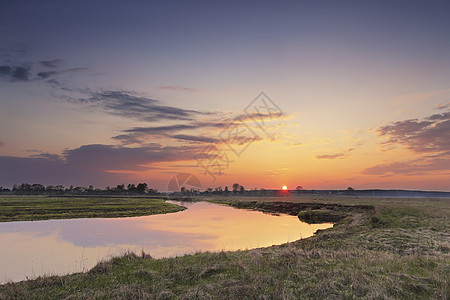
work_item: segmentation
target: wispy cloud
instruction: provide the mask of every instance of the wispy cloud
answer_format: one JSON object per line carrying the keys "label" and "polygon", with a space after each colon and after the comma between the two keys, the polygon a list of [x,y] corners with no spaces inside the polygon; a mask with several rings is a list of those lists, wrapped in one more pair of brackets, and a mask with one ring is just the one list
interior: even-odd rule
{"label": "wispy cloud", "polygon": [[85,145],[75,149],[65,151],[63,154],[65,160],[69,165],[80,166],[87,169],[108,170],[113,170],[117,169],[124,170],[145,170],[147,165],[157,162],[166,162],[175,161],[192,160],[198,148],[185,146],[175,147],[167,147],[157,144],[148,145],[140,147],[130,147],[109,145],[97,144]]}
{"label": "wispy cloud", "polygon": [[416,160],[411,160],[403,162],[392,162],[378,165],[365,169],[362,173],[369,175],[377,175],[388,176],[389,174],[404,175],[415,175],[434,174],[438,171],[446,171],[450,170],[450,161],[449,156],[446,157],[423,160],[424,159]]}
{"label": "wispy cloud", "polygon": [[63,65],[64,64],[64,60],[60,59],[54,59],[52,60],[47,60],[39,61],[40,64],[45,67],[50,68],[57,68]]}
{"label": "wispy cloud", "polygon": [[165,133],[164,134],[176,132],[184,130],[190,130],[211,127],[222,128],[226,127],[229,123],[221,122],[195,122],[187,124],[178,124],[170,125],[156,126],[140,127],[136,127],[128,129],[122,130],[127,133],[140,134],[148,134],[148,135]]}
{"label": "wispy cloud", "polygon": [[198,90],[197,89],[185,87],[173,85],[168,85],[170,86],[162,86],[158,88],[165,90],[177,91],[192,92],[198,92]]}
{"label": "wispy cloud", "polygon": [[[167,125],[139,127],[135,127],[123,130],[124,134],[113,137],[115,139],[120,141],[124,144],[144,143],[150,139],[159,138],[166,138],[174,140],[201,143],[214,143],[218,144],[223,143],[240,145],[251,142],[263,140],[263,136],[250,131],[244,132],[241,130],[245,127],[249,127],[248,122],[252,122],[252,116],[243,114],[233,118],[228,117],[223,119],[217,118],[208,118],[203,121],[192,121],[192,122]],[[241,129],[237,135],[232,135],[228,137],[227,133],[219,134],[229,128],[237,128],[241,125]],[[268,120],[275,117],[258,113],[258,118]],[[213,112],[210,116],[215,116]],[[235,133],[232,129],[230,133]]]}
{"label": "wispy cloud", "polygon": [[178,135],[173,135],[169,137],[179,140],[182,140],[198,142],[205,143],[219,143],[220,141],[219,139],[210,137],[198,136],[182,134],[176,134]]}
{"label": "wispy cloud", "polygon": [[377,129],[378,135],[387,139],[380,144],[390,147],[385,151],[390,151],[395,148],[400,146],[405,148],[421,158],[410,159],[400,162],[390,162],[376,165],[368,168],[363,171],[364,174],[386,176],[390,174],[415,175],[432,174],[443,171],[448,171],[450,168],[450,111],[431,115],[422,119],[411,119],[402,121],[394,122],[388,125],[382,126]]}
{"label": "wispy cloud", "polygon": [[43,71],[36,74],[38,78],[46,79],[50,77],[56,76],[62,74],[75,72],[88,70],[88,68],[70,68],[72,69],[68,69],[57,71]]}
{"label": "wispy cloud", "polygon": [[436,109],[442,110],[450,108],[450,102],[449,102],[445,104],[441,103],[439,103],[436,107]]}
{"label": "wispy cloud", "polygon": [[349,152],[356,150],[354,148],[350,148],[343,152],[331,154],[319,155],[316,156],[317,159],[341,159],[346,157],[349,156]]}
{"label": "wispy cloud", "polygon": [[72,68],[60,70],[43,71],[42,68],[36,68],[37,65],[44,66],[46,68],[56,69],[62,64],[62,60],[56,59],[55,60],[45,61],[41,61],[37,64],[36,63],[30,62],[15,64],[8,64],[0,65],[0,78],[12,82],[22,81],[23,82],[41,80],[46,80],[50,77],[52,77],[63,74],[82,71],[87,70],[87,68]]}
{"label": "wispy cloud", "polygon": [[171,106],[163,105],[160,101],[153,99],[136,95],[135,93],[127,91],[113,90],[106,90],[99,92],[92,92],[90,96],[85,98],[72,99],[71,101],[102,109],[111,114],[124,117],[150,122],[155,122],[165,120],[175,120],[190,121],[199,115],[207,115],[210,113],[192,110]]}
{"label": "wispy cloud", "polygon": [[8,185],[24,182],[38,182],[46,184],[71,184],[75,183],[86,184],[109,184],[124,180],[123,172],[131,174],[141,171],[152,170],[154,163],[192,161],[201,148],[193,146],[166,147],[155,143],[150,145],[135,148],[121,146],[98,144],[85,145],[78,148],[67,150],[63,154],[42,153],[24,157],[0,156],[0,164],[2,168],[0,175],[0,183]]}
{"label": "wispy cloud", "polygon": [[377,129],[377,134],[388,139],[382,143],[385,145],[398,145],[403,146],[416,153],[445,152],[450,149],[450,112],[445,112],[440,114],[434,114],[421,120],[417,119],[413,119],[395,122],[385,126],[382,126]]}
{"label": "wispy cloud", "polygon": [[332,159],[343,158],[347,156],[346,154],[342,153],[337,153],[333,154],[329,154],[321,155],[316,156],[317,159]]}
{"label": "wispy cloud", "polygon": [[27,65],[19,66],[2,65],[1,67],[0,65],[0,77],[12,82],[17,81],[29,81],[31,76],[30,71],[30,66]]}

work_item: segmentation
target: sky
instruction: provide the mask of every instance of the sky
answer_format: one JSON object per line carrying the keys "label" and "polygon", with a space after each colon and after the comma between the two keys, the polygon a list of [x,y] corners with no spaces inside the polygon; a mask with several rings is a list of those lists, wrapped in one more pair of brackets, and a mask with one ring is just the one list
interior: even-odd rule
{"label": "sky", "polygon": [[450,191],[450,13],[450,1],[228,1],[221,3],[214,1],[5,1],[0,2],[0,186],[10,187],[14,184],[31,183],[93,186],[101,188],[122,184],[143,182],[161,191],[167,191],[175,178],[176,186],[189,185],[186,178],[196,178],[194,185],[203,189],[229,186],[236,182],[247,188],[279,189],[286,184],[291,190],[300,185],[305,189],[363,189],[376,188]]}

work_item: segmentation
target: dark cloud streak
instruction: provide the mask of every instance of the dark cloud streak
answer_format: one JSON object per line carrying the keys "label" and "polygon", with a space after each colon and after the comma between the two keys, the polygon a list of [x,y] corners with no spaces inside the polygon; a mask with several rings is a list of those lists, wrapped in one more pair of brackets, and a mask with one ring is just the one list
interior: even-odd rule
{"label": "dark cloud streak", "polygon": [[70,68],[72,69],[68,69],[59,71],[50,71],[40,72],[36,74],[39,77],[43,79],[45,79],[49,77],[56,76],[62,74],[81,71],[87,70],[87,68]]}
{"label": "dark cloud streak", "polygon": [[385,164],[376,165],[376,166],[365,169],[363,173],[369,175],[380,175],[384,176],[388,174],[415,175],[435,174],[438,171],[446,171],[450,170],[450,159],[446,157],[427,160],[414,160],[403,162],[393,162]]}
{"label": "dark cloud streak", "polygon": [[421,158],[399,162],[392,162],[381,164],[365,169],[363,173],[369,175],[373,175],[386,176],[390,174],[411,175],[435,174],[439,172],[450,170],[450,111],[438,114],[434,114],[421,120],[417,119],[411,119],[402,121],[398,121],[378,128],[377,131],[380,136],[388,138],[380,144],[391,147],[388,151],[398,146],[402,146],[411,151]]}
{"label": "dark cloud streak", "polygon": [[193,92],[197,92],[198,90],[196,89],[184,87],[178,86],[171,85],[167,86],[162,86],[158,88],[165,90],[178,91]]}
{"label": "dark cloud streak", "polygon": [[389,138],[382,144],[395,145],[401,145],[416,153],[445,152],[450,150],[450,112],[446,112],[439,114],[434,114],[422,120],[413,119],[395,122],[389,125],[383,126],[377,129],[378,135]]}
{"label": "dark cloud streak", "polygon": [[130,92],[124,91],[111,91],[93,92],[90,97],[86,98],[76,99],[70,101],[88,105],[100,108],[111,114],[128,118],[137,119],[142,121],[153,122],[164,120],[171,120],[192,121],[197,115],[208,115],[209,113],[163,105],[158,100],[137,96]]}
{"label": "dark cloud streak", "polygon": [[61,66],[64,62],[64,60],[60,59],[54,59],[52,60],[47,60],[39,61],[40,64],[45,67],[50,68],[57,68]]}
{"label": "dark cloud streak", "polygon": [[19,81],[29,81],[31,76],[30,71],[30,67],[28,66],[14,66],[2,65],[4,66],[0,66],[0,76],[1,76],[12,82]]}
{"label": "dark cloud streak", "polygon": [[343,158],[347,156],[346,154],[342,153],[335,153],[337,154],[333,154],[319,155],[315,157],[318,159],[332,159]]}
{"label": "dark cloud streak", "polygon": [[[48,153],[44,153],[23,157],[0,156],[0,185],[9,185],[26,182],[39,182],[45,184],[81,184],[85,185],[94,184],[109,184],[123,182],[126,176],[120,171],[144,171],[151,170],[153,164],[161,162],[177,162],[193,160],[196,153],[200,151],[199,147],[186,146],[174,147],[166,147],[156,144],[133,148],[129,147],[98,144],[92,144],[65,151],[62,155]],[[109,172],[114,170],[116,173]]]}

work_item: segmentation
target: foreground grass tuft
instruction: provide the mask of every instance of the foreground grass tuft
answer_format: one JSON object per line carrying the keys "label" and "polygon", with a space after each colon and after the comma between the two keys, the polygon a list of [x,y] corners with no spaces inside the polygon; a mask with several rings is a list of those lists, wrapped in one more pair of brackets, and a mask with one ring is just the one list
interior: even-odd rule
{"label": "foreground grass tuft", "polygon": [[[353,298],[376,299],[450,299],[449,281],[450,267],[449,251],[450,241],[448,215],[449,204],[448,200],[423,203],[421,199],[394,200],[390,203],[382,199],[374,199],[370,202],[374,209],[345,209],[346,216],[331,229],[320,232],[313,237],[282,245],[246,251],[208,253],[199,253],[174,258],[154,259],[147,255],[131,253],[100,263],[87,273],[39,278],[34,280],[0,286],[0,299],[24,298],[53,299],[148,299],[348,299]],[[316,203],[348,205],[367,203],[365,199],[345,199],[317,199]],[[260,205],[245,203],[246,199],[239,199],[247,209],[259,207],[268,212],[269,204]],[[274,209],[285,206],[272,201]],[[305,199],[290,199],[299,202]]]}

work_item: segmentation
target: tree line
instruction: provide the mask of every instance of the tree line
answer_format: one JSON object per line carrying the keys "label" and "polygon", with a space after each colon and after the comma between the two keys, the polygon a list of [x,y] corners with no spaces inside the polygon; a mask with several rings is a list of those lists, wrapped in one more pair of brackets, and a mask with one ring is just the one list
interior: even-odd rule
{"label": "tree line", "polygon": [[[79,186],[74,187],[72,184],[68,189],[61,185],[51,185],[45,186],[41,184],[33,184],[23,183],[19,185],[14,185],[11,189],[0,186],[0,194],[27,195],[157,195],[161,194],[157,189],[149,188],[147,183],[129,184],[120,184],[113,187],[108,186],[104,189],[95,188],[91,185],[87,187]],[[231,196],[235,195],[246,196],[267,196],[280,194],[278,190],[267,190],[263,188],[259,189],[256,188],[248,190],[243,186],[237,183],[233,183],[231,190],[226,185],[223,189],[221,186],[214,188],[209,187],[203,190],[196,188],[191,188],[181,187],[179,191],[172,192],[173,194],[184,195],[222,195]],[[295,190],[296,194],[307,193],[325,193],[325,191],[304,190],[302,186],[297,186]],[[355,190],[349,186],[345,192],[350,193]],[[338,191],[329,191],[329,193],[334,192]]]}
{"label": "tree line", "polygon": [[109,195],[113,194],[124,195],[154,195],[159,194],[158,189],[148,188],[147,183],[129,184],[126,187],[124,183],[111,188],[108,186],[104,189],[95,188],[91,185],[87,187],[79,186],[74,187],[72,184],[68,189],[61,185],[51,185],[45,186],[41,184],[33,184],[23,183],[19,185],[14,184],[11,189],[2,187],[0,185],[0,193],[19,195]]}

